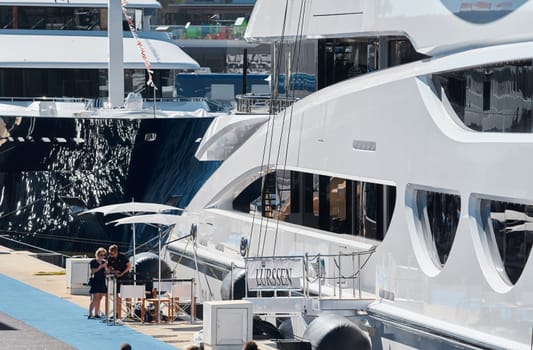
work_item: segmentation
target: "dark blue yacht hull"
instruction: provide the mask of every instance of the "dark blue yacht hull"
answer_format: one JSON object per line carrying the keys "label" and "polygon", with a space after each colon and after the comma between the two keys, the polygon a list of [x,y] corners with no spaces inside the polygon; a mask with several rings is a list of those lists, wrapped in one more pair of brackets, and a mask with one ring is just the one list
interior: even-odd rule
{"label": "dark blue yacht hull", "polygon": [[[199,162],[194,157],[198,142],[210,124],[211,118],[129,120],[123,119],[97,119],[41,118],[4,118],[0,150],[0,235],[48,249],[66,252],[94,252],[98,246],[107,246],[112,242],[128,245],[132,237],[127,226],[116,228],[106,224],[100,215],[76,215],[87,208],[132,200],[165,203],[178,206],[186,206],[196,191],[216,168],[219,162]],[[156,233],[151,227],[143,227],[137,231],[137,242],[142,243]]]}

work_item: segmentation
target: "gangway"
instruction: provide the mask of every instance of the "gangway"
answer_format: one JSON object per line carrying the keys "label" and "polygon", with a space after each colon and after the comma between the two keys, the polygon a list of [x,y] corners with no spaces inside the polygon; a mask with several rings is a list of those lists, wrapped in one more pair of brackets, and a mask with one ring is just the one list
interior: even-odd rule
{"label": "gangway", "polygon": [[366,313],[367,306],[375,300],[375,294],[362,290],[361,279],[365,265],[375,251],[375,246],[367,250],[348,253],[307,255],[297,256],[273,256],[251,257],[245,258],[245,266],[246,278],[245,283],[246,299],[254,304],[254,314],[264,316],[287,317],[306,315],[319,315],[324,312],[336,313],[345,316],[358,316]]}

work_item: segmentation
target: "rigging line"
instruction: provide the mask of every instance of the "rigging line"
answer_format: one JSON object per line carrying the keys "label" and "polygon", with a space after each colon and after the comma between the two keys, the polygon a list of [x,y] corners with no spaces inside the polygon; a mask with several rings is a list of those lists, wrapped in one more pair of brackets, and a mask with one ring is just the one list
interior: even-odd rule
{"label": "rigging line", "polygon": [[[276,73],[279,77],[279,75],[281,64],[281,60],[283,56],[285,41],[286,30],[288,13],[288,0],[286,0],[285,5],[282,28],[282,31],[280,39],[280,48],[278,51],[276,66]],[[272,149],[273,145],[276,115],[273,115],[275,111],[271,108],[269,115],[271,112],[272,125],[272,129],[269,142],[268,159],[268,165],[271,161]],[[266,222],[264,230],[263,241],[260,255],[264,255],[264,251],[266,244],[267,233],[270,220],[266,219]],[[274,97],[271,93],[271,106],[274,106]],[[278,79],[276,77],[273,81],[277,84]],[[263,230],[261,225],[260,230],[260,234]],[[262,189],[264,189],[264,180],[262,184],[263,185]],[[288,73],[286,72],[286,78]],[[262,190],[262,194],[265,192]],[[275,88],[277,91],[277,86]],[[264,210],[264,208],[261,209]]]}
{"label": "rigging line", "polygon": [[35,127],[36,119],[37,118],[33,117],[31,118],[30,119],[30,124],[27,131],[27,136],[31,136],[31,135],[33,132]]}
{"label": "rigging line", "polygon": [[70,256],[57,252],[40,247],[36,246],[23,242],[18,241],[4,236],[5,235],[0,235],[0,238],[9,241],[20,244],[39,250],[49,253],[56,254],[60,255],[64,257],[70,257]]}
{"label": "rigging line", "polygon": [[72,237],[57,235],[53,235],[41,233],[32,233],[24,231],[9,231],[6,230],[2,231],[4,236],[14,236],[19,235],[35,237],[39,238],[41,237],[49,239],[63,240],[68,241],[74,242],[93,243],[105,243],[109,244],[114,243],[120,243],[117,241],[92,239],[80,237]]}
{"label": "rigging line", "polygon": [[[192,237],[190,237],[187,241],[182,253],[179,256],[179,258],[172,269],[171,270],[172,273],[174,274],[176,270],[176,269],[181,262],[186,252],[188,246],[192,239]],[[168,248],[168,245],[167,246]]]}
{"label": "rigging line", "polygon": [[44,238],[52,240],[59,240],[68,242],[91,243],[99,243],[104,244],[121,243],[117,241],[93,239],[80,237],[72,237],[56,235],[51,235],[40,233],[33,234],[29,233],[20,233],[18,234],[39,238]]}
{"label": "rigging line", "polygon": [[[261,244],[262,230],[264,218],[262,214],[264,210],[264,193],[265,183],[267,172],[267,167],[265,164],[265,157],[267,153],[268,141],[271,130],[271,124],[273,123],[273,119],[270,110],[269,112],[269,116],[266,127],[265,139],[263,147],[261,162],[260,170],[261,182],[260,201],[261,207],[259,229],[259,236],[257,242],[257,249],[256,251],[258,255]],[[253,236],[255,218],[257,214],[257,209],[254,213],[252,220],[252,224],[250,228],[250,244],[251,244]]]}
{"label": "rigging line", "polygon": [[[198,259],[197,252],[198,248],[197,241],[193,239],[193,255],[197,277],[197,280],[200,285],[200,290],[204,290],[203,289],[201,285],[200,273],[198,265]],[[208,291],[209,291],[209,297],[212,298],[214,297],[208,278],[208,273],[204,273],[203,276],[204,276]]]}
{"label": "rigging line", "polygon": [[[264,200],[266,191],[265,190],[265,184],[268,173],[269,165],[271,163],[272,149],[274,137],[275,123],[275,118],[274,111],[271,107],[269,111],[269,119],[265,136],[265,140],[261,164],[262,181],[261,184],[261,214],[260,229],[259,233],[257,253],[261,250],[260,256],[264,254],[264,248],[267,235],[269,220],[263,218],[263,213],[265,210]],[[279,58],[277,64],[280,65],[281,58]],[[273,97],[271,95],[271,101],[273,101]],[[285,21],[284,22],[283,28],[285,28]],[[277,70],[279,73],[279,66]],[[263,243],[260,242],[262,238]],[[285,18],[286,20],[286,12],[285,14]]]}
{"label": "rigging line", "polygon": [[[306,0],[302,0],[300,10],[297,26],[297,30],[295,38],[294,49],[295,55],[293,63],[294,67],[293,71],[299,72],[300,57],[303,39],[303,33],[306,5]],[[294,105],[294,101],[290,106],[286,143],[284,160],[282,169],[285,173],[287,169],[288,156],[293,117]],[[283,121],[280,135],[278,153],[276,161],[276,168],[279,161],[282,145],[282,138],[285,124],[285,120],[287,112],[287,108],[285,108],[283,112]],[[277,217],[276,224],[273,247],[273,251],[272,255],[275,256],[279,231],[280,214]],[[296,98],[294,89],[291,89],[292,99]],[[277,180],[275,184],[277,189]]]}

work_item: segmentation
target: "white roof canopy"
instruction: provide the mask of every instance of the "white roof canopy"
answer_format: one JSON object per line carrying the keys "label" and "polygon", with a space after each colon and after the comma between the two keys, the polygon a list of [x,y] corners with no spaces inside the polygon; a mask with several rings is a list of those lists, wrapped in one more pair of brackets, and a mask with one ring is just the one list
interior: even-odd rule
{"label": "white roof canopy", "polygon": [[[15,34],[0,34],[0,42],[3,48],[0,52],[0,66],[4,68],[56,68],[79,69],[107,69],[109,60],[108,47],[108,39],[104,31],[102,35],[89,34],[82,35],[79,31],[73,32],[64,32],[60,35],[48,35],[38,34],[34,31],[23,33],[19,31]],[[150,38],[144,38],[140,35],[140,41],[146,53],[148,59],[153,69],[166,69],[193,70],[199,68],[199,64],[176,45],[169,41],[161,40],[156,37],[163,33],[146,33]],[[144,69],[145,65],[135,41],[132,37],[125,37],[124,42],[124,69]],[[38,47],[34,44],[38,42]]]}
{"label": "white roof canopy", "polygon": [[117,213],[158,213],[166,211],[170,211],[174,210],[183,211],[183,209],[176,207],[163,204],[156,203],[142,202],[125,202],[123,203],[113,204],[99,207],[88,210],[80,213],[79,215],[93,213],[102,213],[103,215],[107,215]]}
{"label": "white roof canopy", "polygon": [[109,222],[116,224],[114,225],[133,224],[140,223],[149,224],[169,226],[174,225],[180,220],[180,216],[176,215],[166,214],[148,214],[144,215],[140,215],[127,217]]}
{"label": "white roof canopy", "polygon": [[[45,7],[49,6],[68,7],[108,7],[108,0],[38,0],[32,0],[4,1],[0,0],[0,6],[34,6]],[[161,6],[159,2],[155,0],[127,0],[127,7],[146,8],[160,8]]]}

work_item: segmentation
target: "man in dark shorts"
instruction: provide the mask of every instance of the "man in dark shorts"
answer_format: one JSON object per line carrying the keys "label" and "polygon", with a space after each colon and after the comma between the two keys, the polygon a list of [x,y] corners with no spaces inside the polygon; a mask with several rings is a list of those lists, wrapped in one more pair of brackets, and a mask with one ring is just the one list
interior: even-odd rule
{"label": "man in dark shorts", "polygon": [[[119,293],[120,289],[120,285],[127,282],[125,281],[129,280],[129,272],[131,268],[131,264],[126,256],[118,251],[118,245],[110,245],[109,250],[108,265],[111,270],[111,272],[115,274],[117,281],[117,292]],[[121,319],[121,299],[117,294],[117,319]]]}

